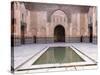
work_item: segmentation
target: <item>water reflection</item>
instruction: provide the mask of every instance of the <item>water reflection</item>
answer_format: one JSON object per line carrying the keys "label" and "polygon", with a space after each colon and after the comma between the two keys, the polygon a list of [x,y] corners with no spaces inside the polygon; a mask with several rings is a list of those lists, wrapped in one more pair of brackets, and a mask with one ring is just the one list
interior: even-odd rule
{"label": "water reflection", "polygon": [[56,47],[52,48],[54,49],[54,55],[55,61],[60,63],[64,61],[65,56],[65,52],[66,50],[65,49],[67,48],[63,47]]}
{"label": "water reflection", "polygon": [[35,63],[33,63],[33,65],[38,64],[49,64],[60,63],[64,63],[77,62],[84,61],[78,54],[77,56],[77,52],[76,54],[70,47],[50,47],[45,53],[40,56],[40,59],[39,57]]}

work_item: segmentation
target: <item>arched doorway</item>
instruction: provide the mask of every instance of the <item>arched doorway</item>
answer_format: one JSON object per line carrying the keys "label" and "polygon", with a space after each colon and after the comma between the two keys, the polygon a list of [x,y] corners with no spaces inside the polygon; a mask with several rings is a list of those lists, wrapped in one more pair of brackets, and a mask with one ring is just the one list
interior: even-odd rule
{"label": "arched doorway", "polygon": [[26,27],[26,23],[23,23],[21,26],[21,44],[25,44],[25,39]]}
{"label": "arched doorway", "polygon": [[25,32],[25,26],[23,24],[21,27],[21,44],[24,44],[25,42],[25,34],[24,36]]}
{"label": "arched doorway", "polygon": [[65,30],[63,26],[59,25],[55,27],[54,32],[54,42],[65,42]]}

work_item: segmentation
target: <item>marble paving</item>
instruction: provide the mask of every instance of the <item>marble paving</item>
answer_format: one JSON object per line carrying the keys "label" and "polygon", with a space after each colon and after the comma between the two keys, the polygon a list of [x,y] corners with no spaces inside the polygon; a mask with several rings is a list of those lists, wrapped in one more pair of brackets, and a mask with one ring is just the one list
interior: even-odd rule
{"label": "marble paving", "polygon": [[[52,46],[69,46],[67,45],[72,46],[76,48],[83,53],[92,59],[96,62],[97,62],[97,60],[98,48],[96,44],[86,43],[54,43],[52,44],[30,44],[18,46],[14,47],[14,68],[16,68],[27,61],[29,60],[27,59],[29,59],[35,55],[43,50],[44,48]],[[33,70],[21,71],[17,71],[14,73],[29,73],[40,72],[44,72],[59,71],[64,71],[75,70],[79,70],[92,69],[96,69],[97,67],[97,65],[92,65],[90,66],[75,66],[71,67],[59,68],[55,68],[43,69]]]}

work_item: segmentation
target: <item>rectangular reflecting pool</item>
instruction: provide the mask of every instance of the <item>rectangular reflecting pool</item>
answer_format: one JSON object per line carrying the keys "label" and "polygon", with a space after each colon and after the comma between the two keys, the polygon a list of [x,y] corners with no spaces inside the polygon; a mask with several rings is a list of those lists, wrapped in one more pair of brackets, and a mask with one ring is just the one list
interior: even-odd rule
{"label": "rectangular reflecting pool", "polygon": [[47,51],[42,54],[32,65],[46,64],[50,64],[61,63],[69,63],[76,62],[80,62],[84,61],[72,48],[68,47],[51,47],[47,49]]}

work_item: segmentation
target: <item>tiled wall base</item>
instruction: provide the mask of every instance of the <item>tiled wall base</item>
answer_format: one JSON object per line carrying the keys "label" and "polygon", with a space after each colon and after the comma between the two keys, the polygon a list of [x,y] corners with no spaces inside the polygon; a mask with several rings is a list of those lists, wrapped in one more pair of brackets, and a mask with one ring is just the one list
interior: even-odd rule
{"label": "tiled wall base", "polygon": [[25,38],[25,44],[30,44],[34,43],[34,39],[30,37],[29,38]]}
{"label": "tiled wall base", "polygon": [[87,43],[91,42],[89,41],[89,37],[83,37],[83,38],[82,42]]}
{"label": "tiled wall base", "polygon": [[93,37],[93,43],[96,44],[97,44],[97,37]]}
{"label": "tiled wall base", "polygon": [[68,42],[68,37],[66,41],[66,42],[71,43],[80,43],[80,37],[70,37]]}
{"label": "tiled wall base", "polygon": [[[35,39],[30,37],[29,38],[25,38],[24,44],[31,44],[38,43],[42,44],[49,43],[54,43],[54,38],[52,37],[39,37]],[[83,42],[84,43],[89,43],[90,42],[89,37],[83,37],[81,42],[81,39],[80,37],[65,37],[65,42],[68,43],[79,43]],[[14,46],[20,46],[21,44],[21,39],[20,38],[16,38],[15,40],[14,38]],[[93,42],[91,43],[97,44],[97,37],[93,37]]]}
{"label": "tiled wall base", "polygon": [[36,43],[53,43],[54,42],[54,38],[52,37],[41,37],[36,39]]}
{"label": "tiled wall base", "polygon": [[21,44],[21,39],[19,38],[15,38],[14,41],[14,46],[20,46]]}

